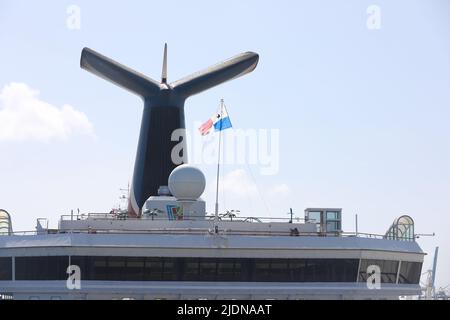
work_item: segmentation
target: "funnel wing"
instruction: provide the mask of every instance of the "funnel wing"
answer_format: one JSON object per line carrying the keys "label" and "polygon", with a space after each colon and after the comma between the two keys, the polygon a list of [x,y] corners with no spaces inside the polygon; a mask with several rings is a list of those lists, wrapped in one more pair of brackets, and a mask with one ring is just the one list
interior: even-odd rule
{"label": "funnel wing", "polygon": [[160,89],[159,83],[144,75],[121,64],[89,48],[84,48],[81,55],[80,66],[84,69],[93,73],[117,85],[143,97],[150,97],[156,95]]}
{"label": "funnel wing", "polygon": [[171,86],[178,93],[186,98],[218,85],[246,74],[252,71],[256,68],[259,58],[258,54],[251,52],[246,52],[210,67],[202,71],[193,74],[171,84]]}

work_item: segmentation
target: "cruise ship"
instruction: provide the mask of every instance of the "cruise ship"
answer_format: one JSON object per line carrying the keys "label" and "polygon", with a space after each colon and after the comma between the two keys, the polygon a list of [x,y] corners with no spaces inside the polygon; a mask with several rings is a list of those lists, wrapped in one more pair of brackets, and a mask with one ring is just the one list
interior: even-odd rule
{"label": "cruise ship", "polygon": [[178,145],[187,143],[185,137],[175,142],[171,137],[174,130],[185,129],[184,103],[187,98],[219,84],[251,72],[256,68],[259,58],[256,53],[246,52],[173,83],[167,82],[167,46],[165,46],[161,81],[156,81],[88,48],[83,49],[81,56],[81,67],[142,97],[144,109],[132,183],[128,198],[128,208],[104,213],[72,213],[61,217],[57,229],[50,229],[44,220],[37,220],[36,230],[29,232],[15,232],[12,225],[13,216],[5,210],[0,210],[0,299],[35,300],[164,299],[382,299],[397,299],[401,296],[415,296],[421,294],[420,279],[424,253],[416,241],[413,218],[403,215],[396,219],[386,232],[378,235],[359,232],[346,232],[342,230],[342,219],[346,212],[339,208],[306,208],[303,218],[260,217],[256,214],[246,217],[237,216],[232,212],[211,215],[206,213],[206,203],[201,197],[206,187],[205,176],[199,168],[189,165],[185,148],[173,150]]}

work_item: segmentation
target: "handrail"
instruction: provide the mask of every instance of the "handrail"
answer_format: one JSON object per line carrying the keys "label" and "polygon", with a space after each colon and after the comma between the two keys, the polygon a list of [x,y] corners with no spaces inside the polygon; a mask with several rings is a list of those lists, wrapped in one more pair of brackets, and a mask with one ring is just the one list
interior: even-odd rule
{"label": "handrail", "polygon": [[[95,229],[89,228],[87,229],[48,230],[46,231],[17,231],[12,233],[11,235],[18,236],[39,235],[48,234],[136,234],[183,234],[202,235],[213,233],[212,229],[204,228],[162,228],[134,230],[124,229]],[[332,232],[328,233],[314,232],[300,232],[293,233],[292,230],[288,231],[247,230],[240,230],[224,229],[219,232],[224,235],[245,235],[268,236],[308,236],[331,237],[353,237],[379,239],[386,239],[385,235],[358,232],[358,234],[353,232],[337,233]],[[0,233],[0,236],[7,236],[7,233]]]}
{"label": "handrail", "polygon": [[[115,234],[208,234],[211,230],[207,228],[191,228],[187,227],[177,228],[163,228],[138,229],[133,230],[127,229],[100,229],[87,228],[79,229],[75,228],[65,229],[50,229],[46,228],[35,231],[18,231],[8,234],[11,235],[21,235],[25,236],[30,235],[80,233]],[[387,239],[386,235],[357,232],[322,232],[318,231],[312,232],[303,232],[295,228],[284,231],[258,230],[233,230],[232,227],[220,231],[229,235],[247,235],[288,236],[310,236],[333,237],[353,237],[379,239]],[[61,215],[61,221],[84,221],[87,219],[91,219],[95,221],[119,221],[123,220],[138,221],[142,221],[142,218],[132,218],[126,217],[113,213],[92,213],[71,215]],[[285,222],[287,226],[292,225],[292,227],[296,226],[296,222],[320,225],[320,223],[306,221],[302,218],[295,218],[293,224],[289,223],[291,219],[280,217],[245,217],[239,216],[231,218],[226,216],[222,216],[220,221],[233,223],[240,222],[252,223],[257,224],[263,222]],[[196,218],[208,219],[203,221],[210,222],[215,216],[190,216],[185,218],[181,221],[200,221]],[[155,221],[173,221],[166,218],[153,217]],[[0,232],[0,236],[8,235]],[[153,219],[146,219],[143,221],[148,221]]]}
{"label": "handrail", "polygon": [[[115,220],[146,221],[150,220],[157,221],[175,221],[173,220],[168,220],[166,216],[162,218],[157,216],[152,219],[148,218],[142,219],[143,218],[127,217],[123,216],[119,214],[109,213],[85,213],[87,214],[67,215],[61,215],[61,221],[76,221],[85,220],[89,218],[92,218],[96,220]],[[222,216],[218,218],[222,221],[239,222],[253,222],[250,220],[273,221],[289,222],[291,218],[277,217],[249,216],[238,216],[231,218],[226,216]],[[198,221],[199,218],[209,220],[214,218],[214,216],[204,215],[192,215],[190,216],[186,216],[180,221]],[[303,218],[294,218],[293,221],[295,223],[303,223],[307,221]]]}

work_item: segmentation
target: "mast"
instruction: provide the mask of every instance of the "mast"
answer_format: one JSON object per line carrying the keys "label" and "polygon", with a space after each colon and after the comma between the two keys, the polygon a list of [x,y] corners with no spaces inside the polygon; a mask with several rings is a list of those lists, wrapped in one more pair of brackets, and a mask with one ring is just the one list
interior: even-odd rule
{"label": "mast", "polygon": [[220,117],[219,138],[218,159],[217,166],[216,187],[215,211],[214,224],[214,229],[215,233],[218,233],[219,207],[218,199],[219,193],[219,187],[220,169],[221,147],[222,125],[222,120],[224,104],[224,99],[221,99],[220,103]]}
{"label": "mast", "polygon": [[438,257],[439,247],[436,247],[433,261],[432,276],[431,281],[431,285],[432,289],[433,299],[435,299],[436,295],[435,283],[436,273],[437,263]]}
{"label": "mast", "polygon": [[436,247],[434,256],[433,261],[432,269],[427,272],[428,273],[426,282],[425,293],[425,298],[426,300],[430,300],[435,299],[436,294],[435,291],[435,279],[437,264],[438,255],[439,247]]}
{"label": "mast", "polygon": [[167,84],[167,42],[164,47],[163,64],[162,68],[161,81],[162,84]]}

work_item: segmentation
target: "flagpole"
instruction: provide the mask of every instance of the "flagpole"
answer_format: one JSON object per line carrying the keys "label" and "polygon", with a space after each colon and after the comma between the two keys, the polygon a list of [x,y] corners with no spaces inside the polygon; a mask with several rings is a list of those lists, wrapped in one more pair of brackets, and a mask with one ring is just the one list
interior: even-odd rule
{"label": "flagpole", "polygon": [[222,126],[222,119],[224,103],[224,99],[221,99],[220,112],[220,123],[219,138],[218,159],[217,167],[216,188],[216,196],[215,207],[214,228],[214,233],[218,233],[219,210],[218,195],[219,197],[219,187],[220,167],[221,146]]}

